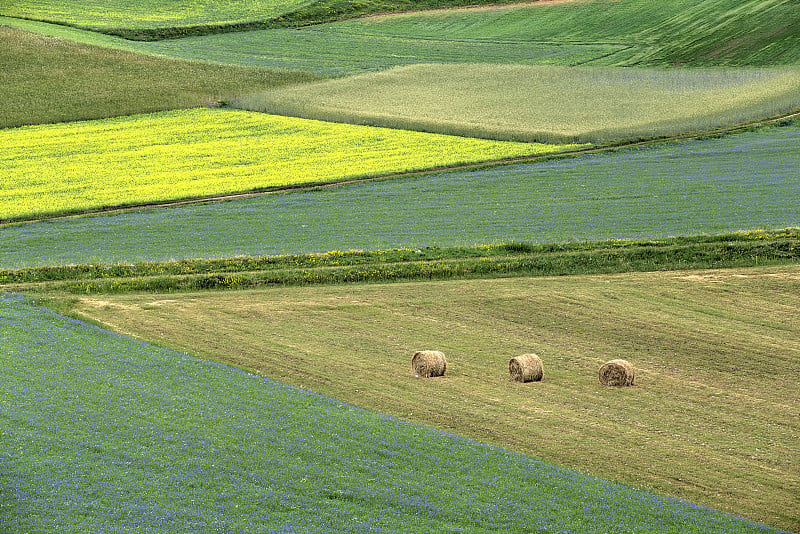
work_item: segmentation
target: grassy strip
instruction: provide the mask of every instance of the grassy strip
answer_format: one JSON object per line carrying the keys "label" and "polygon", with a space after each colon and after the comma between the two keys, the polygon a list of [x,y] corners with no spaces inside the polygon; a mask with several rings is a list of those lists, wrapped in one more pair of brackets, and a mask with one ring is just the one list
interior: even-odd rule
{"label": "grassy strip", "polygon": [[[74,312],[123,333],[227,363],[385,413],[428,424],[591,473],[794,530],[800,526],[797,503],[798,471],[797,364],[800,353],[800,264],[782,267],[437,282],[274,288],[260,290],[84,296],[74,299]],[[544,361],[544,381],[523,385],[509,382],[508,358],[533,350]],[[438,379],[416,379],[409,365],[414,351],[425,348],[441,349],[448,357],[447,375]],[[637,368],[634,387],[617,389],[599,386],[597,372],[604,360],[625,358]],[[576,526],[568,520],[553,530],[594,533],[592,526]],[[617,504],[600,515],[609,519],[629,507]],[[670,532],[671,526],[649,525],[659,531]],[[697,527],[686,524],[677,530],[694,532]],[[647,530],[648,520],[632,531]],[[618,525],[604,532],[629,530]]]}
{"label": "grassy strip", "polygon": [[75,534],[93,532],[132,534],[206,532],[302,532],[321,534],[335,532],[408,533],[459,532],[470,534],[567,530],[594,533],[625,530],[638,532],[765,533],[775,531],[764,525],[584,475],[504,450],[362,409],[340,401],[128,338],[59,316],[20,298],[0,296],[0,391],[4,402],[0,451],[3,461],[3,530],[10,532]]}
{"label": "grassy strip", "polygon": [[120,9],[120,4],[112,0],[19,0],[8,6],[0,7],[0,15],[61,24],[136,40],[158,40],[230,32],[251,31],[257,29],[305,26],[356,17],[361,15],[470,5],[504,3],[482,0],[403,0],[397,1],[375,0],[261,0],[244,2],[228,1],[224,2],[196,1],[177,6],[172,2],[165,0],[154,0],[127,5]]}
{"label": "grassy strip", "polygon": [[800,129],[791,126],[765,128],[719,138],[680,142],[522,165],[509,165],[480,170],[428,174],[217,202],[0,226],[0,269],[84,263],[109,264],[193,258],[280,255],[341,250],[382,250],[398,248],[452,247],[514,242],[558,243],[576,241],[598,241],[615,238],[660,238],[668,236],[729,233],[745,229],[799,227],[800,155]]}
{"label": "grassy strip", "polygon": [[152,115],[0,131],[0,145],[5,146],[0,158],[1,202],[0,221],[12,221],[182,200],[297,186],[330,183],[373,176],[563,151],[575,146],[500,142],[354,125],[335,124],[232,110],[192,109]]}
{"label": "grassy strip", "polygon": [[171,262],[148,262],[130,265],[80,265],[0,271],[0,286],[10,290],[62,291],[75,294],[186,291],[212,289],[243,289],[270,286],[287,286],[481,278],[516,276],[548,276],[666,270],[791,264],[800,261],[800,229],[767,232],[763,231],[712,236],[681,237],[659,240],[534,245],[522,243],[466,248],[372,251],[335,251],[322,254],[204,260],[200,259]]}
{"label": "grassy strip", "polygon": [[325,81],[248,96],[237,101],[236,107],[283,115],[495,139],[564,143],[603,143],[668,136],[688,131],[706,130],[784,113],[800,107],[800,69],[722,69],[672,70],[605,68],[579,69],[551,66],[433,64],[398,67],[387,71]]}
{"label": "grassy strip", "polygon": [[221,100],[229,100],[242,95],[283,85],[311,81],[319,77],[308,73],[219,65],[150,56],[102,47],[74,43],[61,38],[49,37],[0,25],[0,72],[0,92],[4,96],[0,105],[0,128],[34,124],[76,121],[208,105]]}

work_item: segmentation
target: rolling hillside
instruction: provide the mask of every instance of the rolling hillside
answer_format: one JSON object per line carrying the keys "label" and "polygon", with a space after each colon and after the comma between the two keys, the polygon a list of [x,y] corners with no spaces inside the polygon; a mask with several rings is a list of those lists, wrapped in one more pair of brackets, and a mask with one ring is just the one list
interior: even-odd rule
{"label": "rolling hillside", "polygon": [[[467,0],[217,0],[10,0],[0,10],[0,293],[0,310],[0,532],[35,534],[99,532],[628,532],[800,532],[798,423],[800,174],[800,11],[797,0],[570,0],[466,6]],[[498,165],[495,159],[537,153],[536,140],[603,142],[589,153]],[[449,356],[446,376],[423,381],[410,371],[410,355],[418,349],[441,349]],[[507,377],[510,356],[538,352],[546,365],[543,382],[516,385]],[[598,384],[598,366],[611,358],[629,359],[637,372],[633,387],[611,388]],[[228,108],[234,103],[299,119]],[[256,193],[245,198],[217,199],[228,192]],[[187,205],[153,206],[171,199],[190,199]],[[459,135],[447,139],[412,129]]]}

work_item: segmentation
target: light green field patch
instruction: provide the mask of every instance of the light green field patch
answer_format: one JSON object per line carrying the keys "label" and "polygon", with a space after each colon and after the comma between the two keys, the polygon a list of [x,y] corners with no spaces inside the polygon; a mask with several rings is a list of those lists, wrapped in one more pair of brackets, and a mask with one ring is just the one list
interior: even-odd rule
{"label": "light green field patch", "polygon": [[472,64],[468,65],[425,64],[409,66],[274,91],[241,99],[239,107],[272,113],[498,139],[557,142],[606,142],[626,139],[659,137],[692,130],[704,130],[777,114],[800,106],[800,69],[723,69],[673,70]]}
{"label": "light green field patch", "polygon": [[210,24],[226,24],[271,18],[310,4],[314,0],[195,0],[179,2],[164,0],[140,0],[128,2],[120,2],[116,0],[15,0],[0,8],[0,15],[50,21],[85,27],[101,29],[124,28],[155,28]]}
{"label": "light green field patch", "polygon": [[205,108],[88,122],[0,130],[0,206],[0,220],[21,219],[123,206],[211,196],[298,185],[328,183],[342,180],[559,151],[570,147],[536,144],[498,142],[353,125],[335,124],[240,111]]}

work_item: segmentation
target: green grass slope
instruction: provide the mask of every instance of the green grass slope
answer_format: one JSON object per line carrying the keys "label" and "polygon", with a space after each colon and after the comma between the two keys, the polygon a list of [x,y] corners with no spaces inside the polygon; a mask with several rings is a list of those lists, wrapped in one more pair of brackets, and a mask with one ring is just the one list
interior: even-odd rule
{"label": "green grass slope", "polygon": [[[104,44],[179,57],[265,67],[296,68],[327,74],[377,70],[405,64],[437,62],[470,62],[575,65],[652,66],[759,66],[800,64],[800,14],[791,0],[707,0],[701,1],[667,0],[656,3],[649,0],[596,0],[588,2],[544,2],[520,6],[485,6],[478,9],[443,10],[379,17],[362,18],[346,22],[319,24],[298,30],[279,29],[260,31],[245,31],[144,43],[106,39]],[[300,16],[320,22],[348,11],[344,3],[313,3],[308,10],[319,9],[320,13]],[[392,11],[426,4],[395,4],[361,3],[354,7],[368,11]],[[64,34],[65,29],[39,26],[39,32]],[[91,35],[74,33],[71,38],[95,40]],[[6,18],[6,24],[30,24],[23,21]]]}
{"label": "green grass slope", "polygon": [[[178,294],[172,293],[88,296],[80,299],[76,310],[119,331],[238,366],[382,412],[425,423],[595,474],[792,529],[800,526],[796,500],[800,479],[795,468],[800,457],[796,436],[798,432],[796,382],[800,352],[800,310],[796,296],[800,288],[798,264],[789,267],[629,274],[597,276],[358,285]],[[532,350],[544,359],[544,381],[525,385],[509,382],[508,359]],[[622,389],[601,387],[596,374],[602,362],[623,357],[637,368],[635,387]],[[426,380],[416,378],[410,368],[411,356],[419,349],[442,349],[449,359],[445,378]],[[668,531],[669,525],[649,525],[645,518],[640,528]],[[565,530],[579,530],[566,521]],[[683,524],[683,532],[698,528]]]}
{"label": "green grass slope", "polygon": [[245,532],[468,532],[607,532],[612,531],[750,533],[776,532],[764,525],[632,489],[438,431],[386,417],[325,397],[149,345],[61,317],[16,297],[0,296],[0,358],[2,495],[3,530],[34,534],[100,532],[136,533]]}
{"label": "green grass slope", "polygon": [[313,0],[226,0],[222,1],[204,0],[194,0],[190,2],[177,2],[166,0],[138,0],[123,2],[115,0],[12,0],[0,8],[0,15],[55,22],[105,31],[117,29],[151,29],[209,25],[226,25],[257,20],[263,20],[276,17],[313,3]]}
{"label": "green grass slope", "polygon": [[238,99],[235,105],[245,109],[310,118],[496,139],[564,143],[569,142],[605,143],[642,138],[662,137],[689,131],[706,130],[784,113],[800,108],[800,69],[712,69],[672,70],[605,68],[575,68],[551,66],[426,64],[409,66],[271,91]]}
{"label": "green grass slope", "polygon": [[0,69],[4,75],[0,79],[0,91],[4,95],[0,107],[0,128],[32,124],[75,121],[206,105],[221,99],[226,99],[289,83],[298,83],[315,79],[311,74],[199,63],[145,55],[71,42],[67,40],[14,29],[0,25]]}
{"label": "green grass slope", "polygon": [[305,25],[367,14],[486,3],[496,3],[470,0],[403,0],[399,1],[371,0],[198,0],[178,3],[168,0],[138,0],[122,3],[115,0],[13,0],[0,7],[0,16],[50,22],[98,31],[133,39],[153,40],[191,35],[245,30],[262,27],[277,27]]}
{"label": "green grass slope", "polygon": [[362,19],[326,26],[320,30],[325,32],[425,40],[429,39],[474,42],[502,42],[512,48],[526,42],[558,44],[603,44],[620,46],[617,52],[597,57],[588,64],[613,65],[684,65],[699,66],[722,65],[790,65],[800,63],[800,13],[794,0],[669,0],[654,2],[647,0],[595,0],[587,2],[562,2],[523,6],[444,11]]}

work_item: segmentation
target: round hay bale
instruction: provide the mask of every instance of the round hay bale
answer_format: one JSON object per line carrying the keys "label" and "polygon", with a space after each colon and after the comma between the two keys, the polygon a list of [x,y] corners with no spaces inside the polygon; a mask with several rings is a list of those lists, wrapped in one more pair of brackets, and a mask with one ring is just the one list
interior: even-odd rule
{"label": "round hay bale", "polygon": [[426,351],[417,351],[412,358],[412,365],[415,375],[426,378],[432,377],[443,376],[446,370],[447,364],[444,354],[438,351],[424,350]]}
{"label": "round hay bale", "polygon": [[509,370],[510,376],[513,381],[524,383],[534,381],[541,381],[543,377],[543,367],[541,359],[535,354],[525,354],[512,358],[509,363]]}
{"label": "round hay bale", "polygon": [[599,380],[602,385],[611,386],[632,386],[634,383],[635,368],[628,361],[620,359],[616,359],[605,363],[599,368]]}

